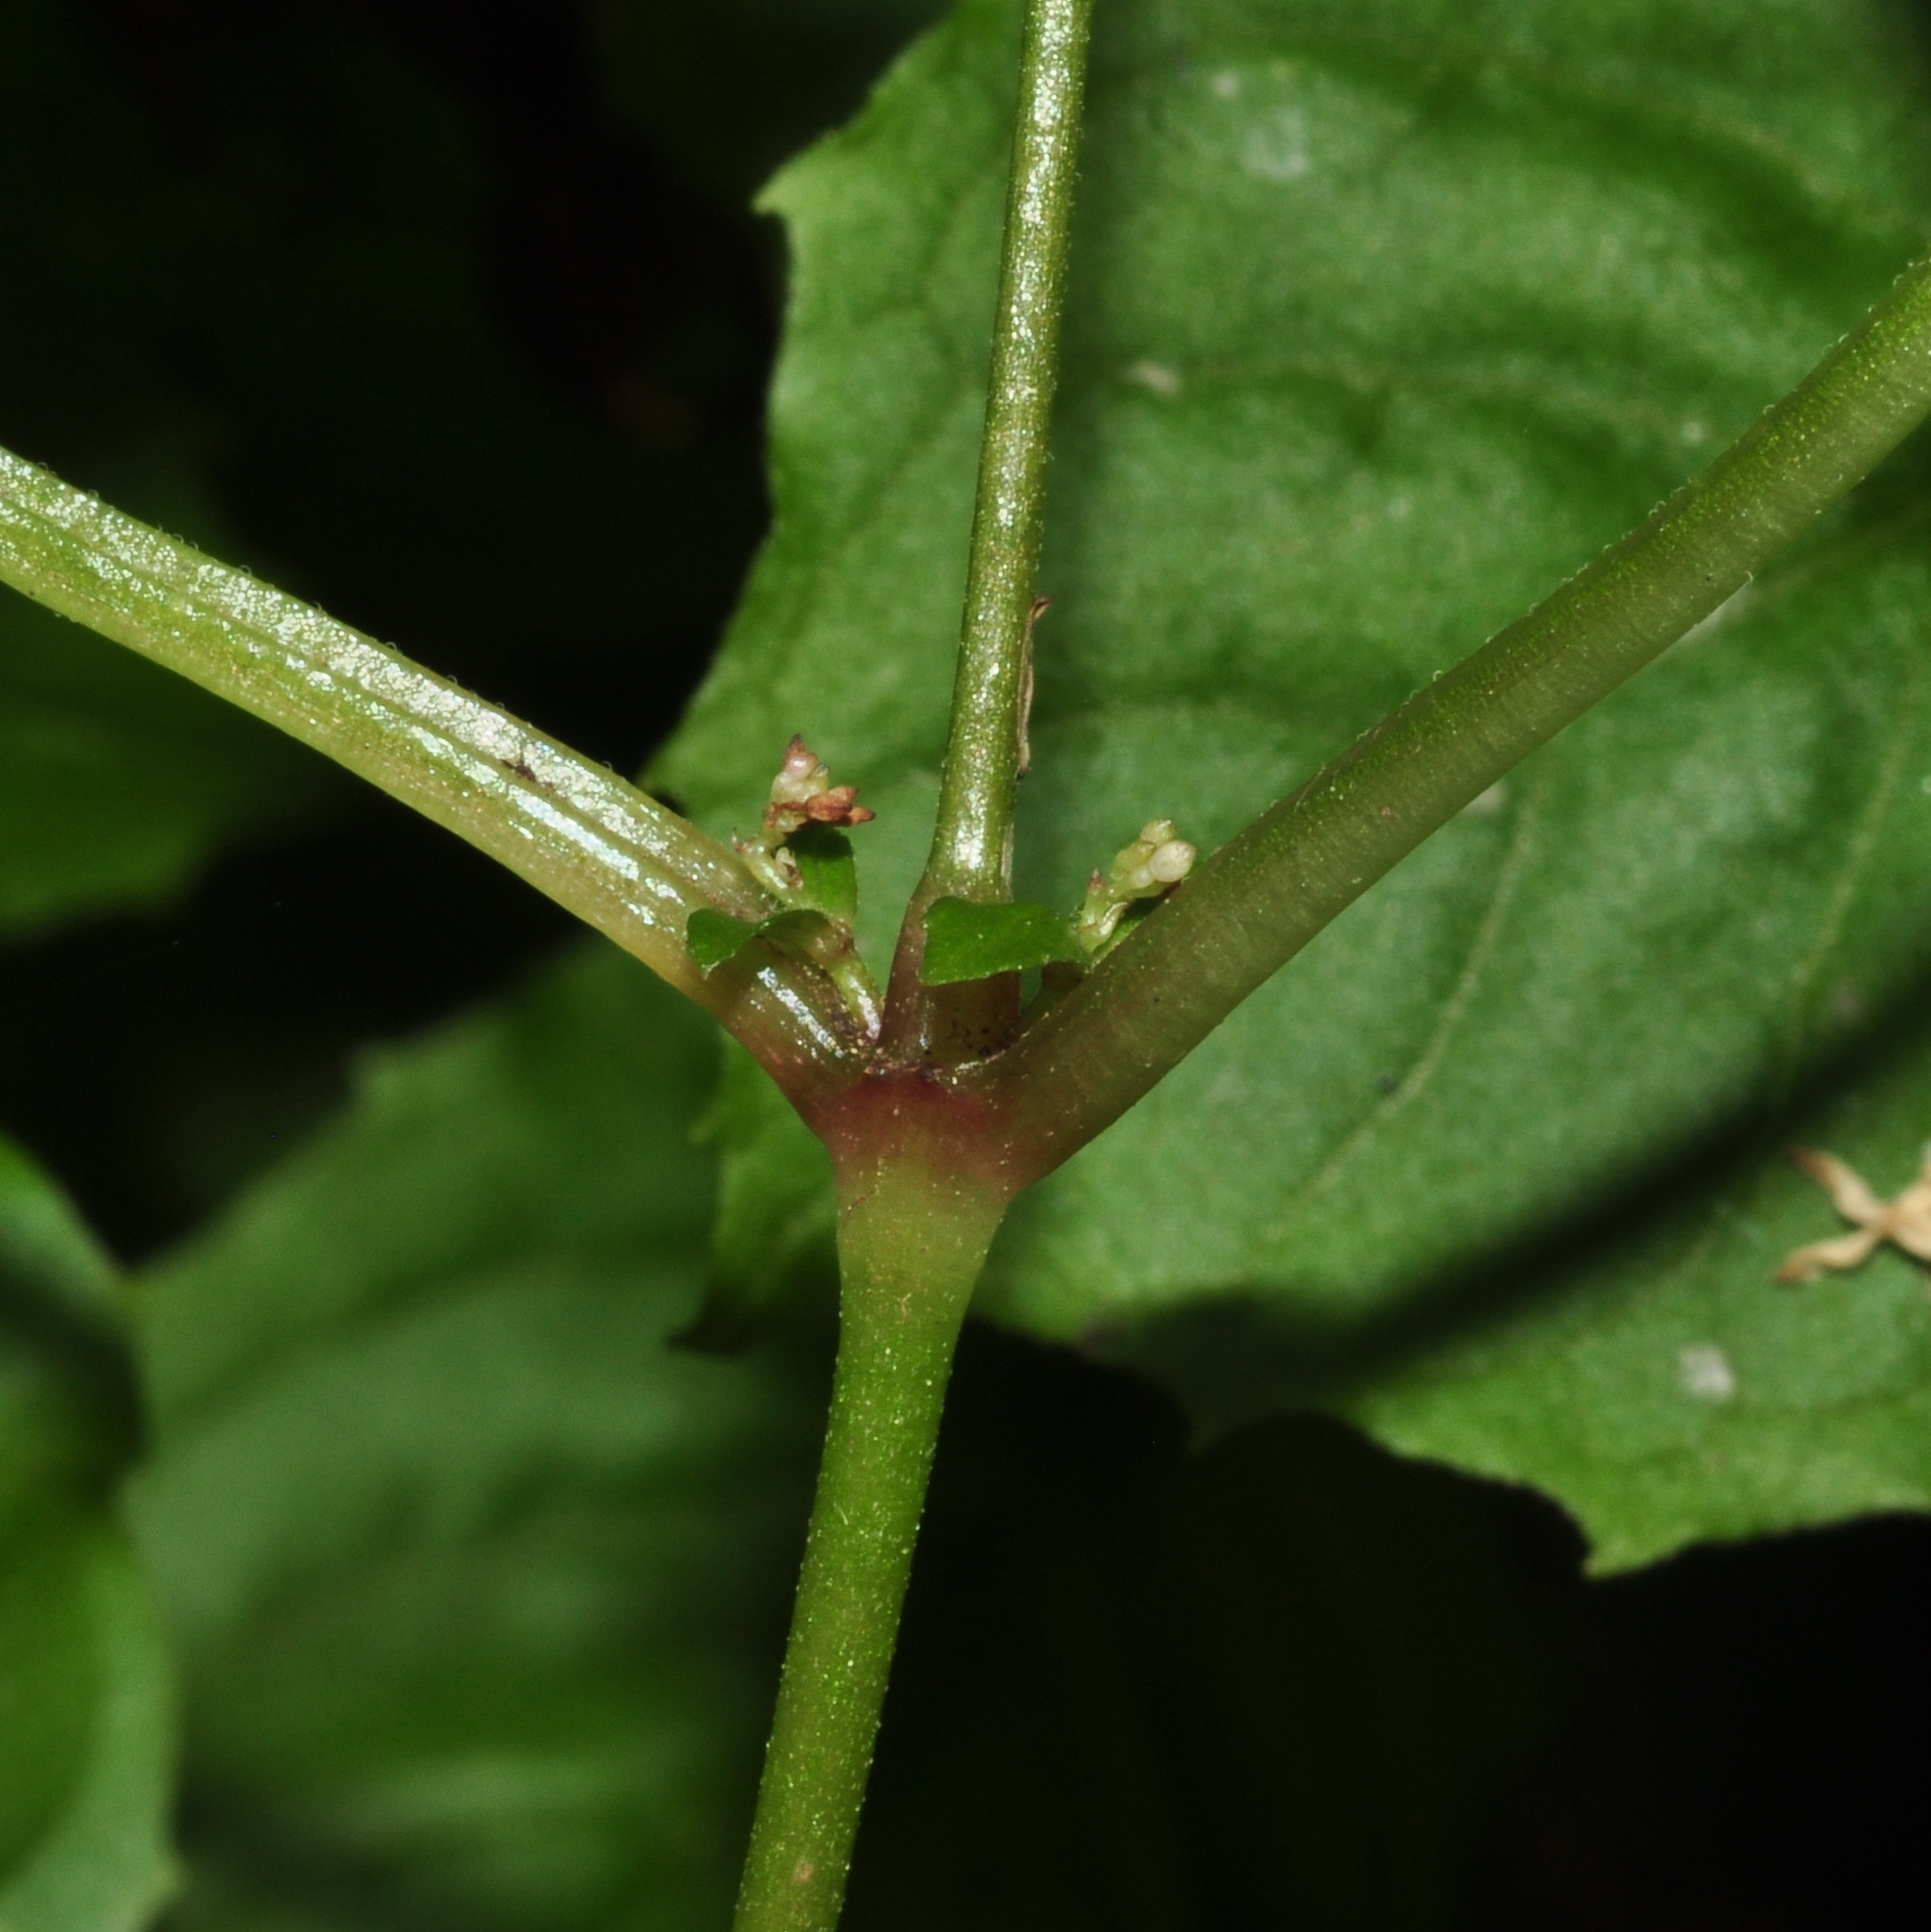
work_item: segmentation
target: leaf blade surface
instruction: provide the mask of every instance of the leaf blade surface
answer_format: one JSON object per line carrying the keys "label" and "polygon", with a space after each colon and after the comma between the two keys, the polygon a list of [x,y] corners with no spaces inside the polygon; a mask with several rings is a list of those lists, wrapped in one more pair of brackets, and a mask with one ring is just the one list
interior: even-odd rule
{"label": "leaf blade surface", "polygon": [[[1087,870],[1140,822],[1170,815],[1209,848],[1618,535],[1802,375],[1922,246],[1928,218],[1922,45],[1885,5],[1524,7],[1165,5],[1108,9],[1097,39],[1043,590],[1056,601],[1040,655],[1016,889],[1069,905]],[[1835,1053],[1845,935],[1858,934],[1852,1000],[1870,1013],[1902,1000],[1930,964],[1931,813],[1910,809],[1928,751],[1922,452],[1909,448],[1776,569],[1440,834],[1226,1023],[1160,1090],[1019,1204],[994,1254],[980,1307],[1002,1322],[1112,1350],[1186,1383],[1188,1311],[1240,1304],[1295,1337],[1377,1339],[1480,1298],[1480,1281],[1741,1134]],[[774,397],[778,524],[720,664],[662,769],[701,820],[743,818],[769,745],[801,729],[882,806],[878,872],[913,873],[942,740],[991,303],[1014,10],[982,0],[913,50],[859,121],[786,170],[766,198],[790,223],[796,267],[787,345]]]}

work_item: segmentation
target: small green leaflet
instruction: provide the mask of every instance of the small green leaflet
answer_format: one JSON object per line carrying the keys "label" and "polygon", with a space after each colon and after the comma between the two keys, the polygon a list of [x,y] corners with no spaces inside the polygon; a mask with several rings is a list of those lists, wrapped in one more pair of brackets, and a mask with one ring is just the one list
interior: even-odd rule
{"label": "small green leaflet", "polygon": [[789,836],[786,844],[797,866],[805,898],[819,911],[849,925],[856,920],[858,905],[856,866],[850,839],[831,826],[809,825]]}
{"label": "small green leaflet", "polygon": [[699,908],[692,914],[687,923],[686,942],[693,959],[706,974],[733,958],[759,933],[760,926],[708,908]]}
{"label": "small green leaflet", "polygon": [[858,894],[855,860],[849,838],[831,827],[812,825],[802,828],[786,842],[799,876],[799,893],[805,904],[786,909],[760,922],[741,920],[710,908],[696,909],[687,921],[686,942],[694,960],[706,974],[738,956],[753,939],[762,939],[781,951],[807,958],[820,956],[825,940],[839,941],[833,925],[849,927],[857,916]]}
{"label": "small green leaflet", "polygon": [[1068,921],[1046,906],[1028,903],[979,904],[957,898],[944,898],[933,903],[926,916],[927,945],[920,975],[927,985],[955,984],[1056,963],[1084,964],[1086,959]]}
{"label": "small green leaflet", "polygon": [[811,958],[815,942],[831,932],[831,922],[822,913],[801,909],[786,910],[759,923],[740,920],[710,908],[700,908],[692,914],[686,928],[687,945],[695,961],[706,974],[733,959],[754,939],[761,939],[781,951]]}

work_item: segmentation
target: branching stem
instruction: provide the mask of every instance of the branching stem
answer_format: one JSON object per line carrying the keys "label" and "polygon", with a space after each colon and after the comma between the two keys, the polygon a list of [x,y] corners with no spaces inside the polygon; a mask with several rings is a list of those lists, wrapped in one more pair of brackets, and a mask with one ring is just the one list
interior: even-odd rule
{"label": "branching stem", "polygon": [[700,973],[685,941],[691,915],[705,907],[755,924],[777,901],[731,852],[607,771],[357,633],[0,452],[0,579],[202,684],[301,739],[476,844],[634,953],[723,1019],[773,1072],[833,1149],[841,1200],[842,1338],[819,1491],[738,1918],[738,1932],[833,1932],[840,1909],[959,1325],[1006,1202],[1115,1120],[1328,921],[1457,811],[1712,611],[1931,412],[1931,264],[1914,269],[1799,389],[1628,539],[1402,708],[1222,850],[1015,1043],[1017,974],[930,992],[919,980],[925,909],[941,895],[990,903],[1008,899],[1025,679],[1092,0],[1027,0],[1018,117],[966,600],[935,840],[902,933],[876,1049],[826,973],[762,945]]}
{"label": "branching stem", "polygon": [[1546,601],[1415,696],[1215,855],[1122,947],[985,1073],[982,1096],[1002,1108],[1029,1177],[1050,1171],[1128,1109],[1250,994],[1376,880],[1457,812],[1707,616],[1885,456],[1931,412],[1931,261],[1913,267],[1798,388],[1639,527]]}
{"label": "branching stem", "polygon": [[[737,1932],[833,1932],[839,1915],[959,1327],[1009,1193],[994,1133],[920,1073],[880,1069],[827,1137],[840,1160],[840,1353],[803,1570],[737,1918]],[[894,963],[881,1047],[888,1059],[958,1061],[1003,1047],[1017,1014],[1016,980],[930,992],[920,981],[924,911],[938,896],[1010,900],[1015,788],[1022,759],[1029,645],[1093,0],[1028,0],[1001,276],[968,577],[937,823],[925,873],[909,908]]]}

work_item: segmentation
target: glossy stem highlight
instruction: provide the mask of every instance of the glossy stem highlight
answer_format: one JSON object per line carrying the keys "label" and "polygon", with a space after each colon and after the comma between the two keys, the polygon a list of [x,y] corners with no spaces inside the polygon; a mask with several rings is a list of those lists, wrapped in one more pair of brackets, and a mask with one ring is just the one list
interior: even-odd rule
{"label": "glossy stem highlight", "polygon": [[1914,266],[1797,389],[1639,528],[1545,602],[1422,692],[1220,851],[1090,977],[1066,996],[987,1073],[985,1098],[1006,1112],[1018,1159],[1031,1179],[1052,1169],[1132,1105],[1243,1000],[1388,870],[1483,790],[1715,610],[1820,513],[1840,498],[1931,412],[1931,262]]}
{"label": "glossy stem highlight", "polygon": [[842,1279],[840,1343],[827,1436],[784,1671],[735,1923],[736,1932],[831,1932],[838,1922],[959,1331],[1004,1202],[960,1193],[950,1161],[914,1154],[872,1162],[858,1186],[842,1191],[839,1253]]}

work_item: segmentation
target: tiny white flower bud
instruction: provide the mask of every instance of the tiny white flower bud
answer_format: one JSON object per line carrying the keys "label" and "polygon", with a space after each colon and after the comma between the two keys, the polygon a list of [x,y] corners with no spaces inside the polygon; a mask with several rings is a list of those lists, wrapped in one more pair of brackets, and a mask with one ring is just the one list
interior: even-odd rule
{"label": "tiny white flower bud", "polygon": [[1170,836],[1153,852],[1145,869],[1151,880],[1170,885],[1178,882],[1188,876],[1195,861],[1196,851],[1192,844]]}
{"label": "tiny white flower bud", "polygon": [[1178,837],[1173,820],[1147,821],[1137,839],[1115,855],[1109,875],[1092,874],[1079,919],[1079,935],[1089,952],[1098,954],[1115,940],[1128,906],[1136,901],[1156,900],[1190,875],[1197,855],[1194,845]]}
{"label": "tiny white flower bud", "polygon": [[829,787],[830,772],[826,765],[805,743],[801,737],[794,737],[787,747],[784,762],[770,788],[771,802],[778,804],[800,804]]}

